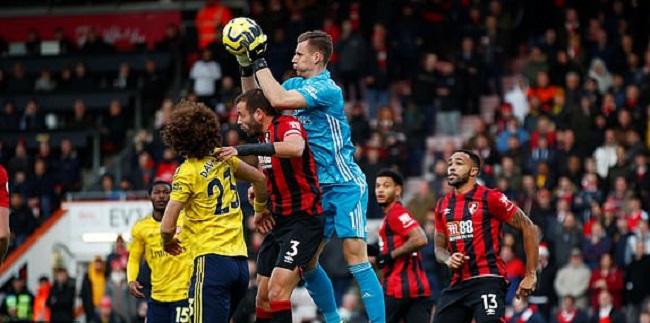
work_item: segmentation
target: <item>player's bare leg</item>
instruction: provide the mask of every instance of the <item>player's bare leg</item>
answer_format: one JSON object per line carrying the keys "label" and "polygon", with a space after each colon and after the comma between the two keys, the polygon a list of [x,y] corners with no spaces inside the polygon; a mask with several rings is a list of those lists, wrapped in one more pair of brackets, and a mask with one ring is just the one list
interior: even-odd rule
{"label": "player's bare leg", "polygon": [[293,289],[298,285],[300,278],[299,267],[292,270],[276,267],[273,271],[268,284],[268,296],[273,317],[272,322],[292,323],[292,319],[291,304],[290,299]]}
{"label": "player's bare leg", "polygon": [[265,323],[270,322],[272,317],[271,308],[270,302],[268,294],[268,287],[270,278],[262,275],[257,275],[256,281],[258,288],[256,298],[256,323]]}

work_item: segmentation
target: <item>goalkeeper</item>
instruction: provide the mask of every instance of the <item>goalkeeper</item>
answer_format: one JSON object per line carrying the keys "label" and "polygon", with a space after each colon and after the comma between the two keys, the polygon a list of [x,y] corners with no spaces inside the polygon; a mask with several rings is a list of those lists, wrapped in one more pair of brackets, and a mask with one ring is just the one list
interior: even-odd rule
{"label": "goalkeeper", "polygon": [[[326,240],[335,233],[343,242],[343,254],[349,270],[357,282],[370,322],[385,322],[385,309],[382,288],[376,275],[368,261],[366,241],[367,236],[366,215],[368,192],[365,176],[353,159],[355,148],[351,141],[351,131],[345,115],[342,91],[331,78],[327,65],[333,50],[332,38],[323,31],[311,31],[300,34],[292,63],[298,75],[280,85],[273,77],[264,58],[267,39],[259,26],[254,25],[245,34],[246,38],[243,42],[246,48],[246,54],[237,56],[240,67],[243,91],[260,87],[275,110],[293,110],[295,115],[302,123],[308,135],[308,143],[313,152],[317,167],[325,218],[324,236]],[[306,286],[314,300],[325,316],[327,322],[339,322],[331,282],[322,268],[314,263],[315,268],[303,274]],[[324,242],[318,250],[323,250]]]}

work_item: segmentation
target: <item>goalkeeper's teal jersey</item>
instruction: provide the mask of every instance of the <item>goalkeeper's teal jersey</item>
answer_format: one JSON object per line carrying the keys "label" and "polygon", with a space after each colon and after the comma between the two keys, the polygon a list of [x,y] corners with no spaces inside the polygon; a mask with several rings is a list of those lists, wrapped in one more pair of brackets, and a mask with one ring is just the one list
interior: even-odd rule
{"label": "goalkeeper's teal jersey", "polygon": [[307,132],[309,144],[315,158],[320,183],[339,183],[353,181],[365,183],[365,176],[353,158],[355,150],[351,140],[351,131],[344,110],[344,101],[341,88],[337,86],[331,78],[329,71],[325,71],[314,77],[306,79],[301,77],[294,77],[284,82],[282,86],[287,90],[296,90],[305,98],[307,105],[306,109],[296,110],[294,114],[301,122]]}

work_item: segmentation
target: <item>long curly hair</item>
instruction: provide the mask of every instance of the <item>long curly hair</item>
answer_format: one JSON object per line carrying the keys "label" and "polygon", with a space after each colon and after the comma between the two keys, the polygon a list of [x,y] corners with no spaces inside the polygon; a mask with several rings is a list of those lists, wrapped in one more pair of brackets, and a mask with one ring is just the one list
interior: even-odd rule
{"label": "long curly hair", "polygon": [[188,158],[200,158],[211,155],[214,149],[221,147],[222,141],[221,129],[216,114],[210,109],[203,104],[184,100],[181,100],[175,107],[171,115],[171,121],[160,131],[165,144],[169,146],[176,152]]}

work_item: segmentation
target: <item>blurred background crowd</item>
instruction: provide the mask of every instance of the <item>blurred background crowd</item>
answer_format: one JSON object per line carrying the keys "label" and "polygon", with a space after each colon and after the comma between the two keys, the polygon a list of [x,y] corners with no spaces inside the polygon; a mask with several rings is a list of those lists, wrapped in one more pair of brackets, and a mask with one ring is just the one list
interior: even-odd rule
{"label": "blurred background crowd", "polygon": [[[181,159],[163,144],[159,132],[169,120],[175,102],[181,97],[206,103],[220,116],[225,146],[248,141],[238,129],[232,100],[240,93],[237,62],[220,44],[220,28],[234,16],[246,15],[256,20],[270,38],[267,60],[277,80],[292,76],[290,61],[299,33],[319,28],[331,34],[336,48],[328,69],[344,91],[357,159],[372,189],[376,172],[385,167],[396,168],[409,179],[403,201],[428,234],[431,244],[421,252],[436,297],[448,283],[449,273],[436,262],[433,251],[433,209],[437,199],[450,190],[446,184],[446,160],[454,149],[463,147],[476,150],[485,161],[479,181],[502,191],[525,211],[542,232],[538,277],[541,286],[527,302],[513,301],[513,289],[507,297],[513,322],[560,322],[574,314],[598,320],[606,313],[615,322],[650,322],[650,281],[643,276],[650,272],[650,234],[648,226],[650,203],[650,171],[648,164],[650,141],[650,3],[637,0],[557,0],[553,1],[469,0],[354,1],[278,0],[244,2],[244,9],[209,0],[198,10],[184,13],[189,24],[169,25],[155,46],[113,44],[91,28],[80,41],[65,38],[63,30],[54,30],[54,39],[43,39],[34,29],[19,50],[0,40],[0,73],[0,162],[10,174],[12,249],[20,245],[71,196],[113,199],[143,198],[142,192],[155,179],[170,180]],[[90,263],[80,294],[88,316],[110,307],[128,321],[142,320],[142,308],[126,293],[124,241],[118,241],[114,253]],[[350,322],[361,320],[362,309],[347,270],[341,266],[340,242],[334,239],[321,259],[337,290],[337,301]],[[514,288],[524,276],[521,236],[506,228],[501,253]],[[60,65],[39,65],[44,42],[58,44]],[[254,281],[235,322],[245,322],[254,314]],[[25,293],[49,286],[45,276],[42,286],[25,286],[18,275],[7,291],[7,295]],[[262,238],[247,222],[250,257],[254,259]],[[383,217],[371,191],[368,218]],[[304,308],[306,322],[316,313],[308,302],[295,302]],[[113,62],[105,65],[90,62],[99,57]],[[1,309],[6,315],[10,300],[6,296]],[[297,299],[310,297],[296,293]]]}

